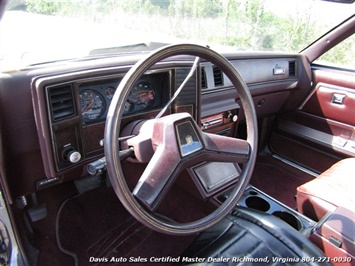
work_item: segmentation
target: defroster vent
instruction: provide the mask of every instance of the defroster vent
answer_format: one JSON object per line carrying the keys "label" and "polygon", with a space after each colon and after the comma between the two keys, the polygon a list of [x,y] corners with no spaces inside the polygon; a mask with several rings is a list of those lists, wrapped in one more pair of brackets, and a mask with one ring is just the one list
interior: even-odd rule
{"label": "defroster vent", "polygon": [[62,120],[62,119],[71,117],[75,115],[75,110],[73,93],[72,86],[70,85],[65,85],[61,86],[48,88],[48,95],[50,110],[53,123],[54,122]]}

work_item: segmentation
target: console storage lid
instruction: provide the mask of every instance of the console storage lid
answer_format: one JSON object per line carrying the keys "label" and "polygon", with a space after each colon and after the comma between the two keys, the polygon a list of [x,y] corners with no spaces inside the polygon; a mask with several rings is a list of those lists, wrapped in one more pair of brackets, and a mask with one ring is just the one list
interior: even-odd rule
{"label": "console storage lid", "polygon": [[322,236],[335,246],[342,249],[346,250],[348,254],[355,255],[355,222],[354,224],[355,213],[343,207],[338,207],[335,211],[328,216],[325,221],[318,226],[316,230],[318,234]]}

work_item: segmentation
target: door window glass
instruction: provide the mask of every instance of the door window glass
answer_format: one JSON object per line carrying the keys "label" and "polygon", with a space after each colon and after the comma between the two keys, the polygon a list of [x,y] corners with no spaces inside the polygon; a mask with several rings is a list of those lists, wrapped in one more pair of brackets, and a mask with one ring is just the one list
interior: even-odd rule
{"label": "door window glass", "polygon": [[320,57],[316,60],[314,62],[315,64],[348,69],[355,70],[355,36],[354,34],[348,38],[331,49],[325,53]]}

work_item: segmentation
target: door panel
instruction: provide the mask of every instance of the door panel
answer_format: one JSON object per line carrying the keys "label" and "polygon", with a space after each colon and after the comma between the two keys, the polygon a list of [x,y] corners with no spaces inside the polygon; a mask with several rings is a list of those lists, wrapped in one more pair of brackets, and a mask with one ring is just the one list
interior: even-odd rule
{"label": "door panel", "polygon": [[332,73],[320,70],[313,71],[316,86],[313,92],[301,108],[301,110],[307,113],[316,115],[317,116],[355,126],[355,76]]}
{"label": "door panel", "polygon": [[270,147],[274,152],[316,172],[322,172],[328,168],[338,160],[349,157],[355,157],[355,73],[326,68],[313,68],[313,86],[308,96],[296,111],[278,116],[275,130],[271,136]]}

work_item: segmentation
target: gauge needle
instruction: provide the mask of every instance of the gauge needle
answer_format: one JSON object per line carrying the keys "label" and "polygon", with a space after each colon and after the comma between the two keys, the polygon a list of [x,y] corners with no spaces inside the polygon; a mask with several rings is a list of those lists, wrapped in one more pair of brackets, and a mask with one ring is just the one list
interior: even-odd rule
{"label": "gauge needle", "polygon": [[142,96],[147,94],[149,92],[147,91],[143,91],[145,92],[141,92],[138,96]]}
{"label": "gauge needle", "polygon": [[144,96],[148,96],[149,99],[152,99],[153,95],[152,92],[148,91],[144,91],[146,92],[143,92],[136,96],[138,97],[136,98]]}
{"label": "gauge needle", "polygon": [[88,105],[83,112],[87,112],[92,105],[93,105],[94,101],[91,101]]}

